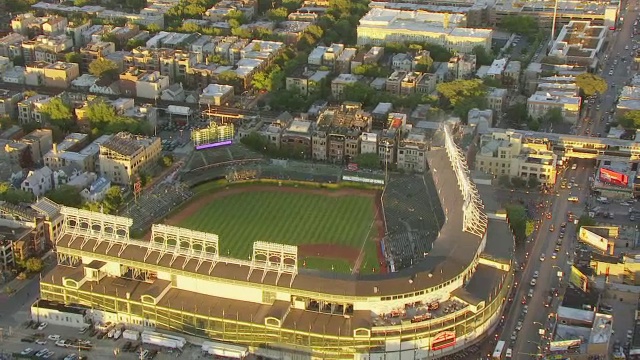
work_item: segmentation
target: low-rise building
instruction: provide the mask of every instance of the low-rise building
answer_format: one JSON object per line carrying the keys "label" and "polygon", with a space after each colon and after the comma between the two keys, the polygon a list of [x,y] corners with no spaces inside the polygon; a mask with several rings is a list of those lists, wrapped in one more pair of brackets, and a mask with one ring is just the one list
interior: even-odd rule
{"label": "low-rise building", "polygon": [[100,145],[100,152],[99,159],[101,175],[108,179],[115,184],[128,185],[135,181],[135,177],[142,170],[155,163],[158,159],[161,153],[161,143],[160,138],[137,136],[127,133],[118,133]]}
{"label": "low-rise building", "polygon": [[376,133],[367,132],[363,132],[360,136],[360,154],[369,154],[367,153],[377,154],[378,148],[378,137]]}
{"label": "low-rise building", "polygon": [[508,89],[490,87],[488,90],[486,95],[488,108],[492,110],[497,114],[503,114],[503,105],[507,104]]}
{"label": "low-rise building", "polygon": [[106,178],[101,176],[96,179],[88,188],[83,189],[80,193],[83,199],[88,202],[99,202],[103,200],[111,186],[111,182]]}
{"label": "low-rise building", "polygon": [[540,119],[546,115],[550,109],[560,109],[563,119],[567,122],[574,124],[578,122],[581,104],[581,98],[578,96],[554,95],[544,91],[538,91],[530,96],[527,100],[527,107],[529,114],[534,118]]}
{"label": "low-rise building", "polygon": [[305,68],[305,69],[286,77],[286,89],[291,90],[295,89],[300,91],[301,95],[307,96],[314,93],[322,86],[322,82],[330,76],[330,71],[313,70],[309,70]]}
{"label": "low-rise building", "polygon": [[106,57],[107,55],[116,52],[115,45],[113,42],[98,41],[90,43],[80,48],[80,53],[82,57],[81,67],[83,72],[88,71],[89,65],[92,62],[98,59]]}
{"label": "low-rise building", "polygon": [[21,124],[25,124],[35,122],[39,123],[43,123],[44,120],[39,110],[45,104],[51,101],[52,97],[47,95],[37,94],[18,102],[18,119]]}
{"label": "low-rise building", "polygon": [[21,186],[21,190],[31,193],[36,197],[39,197],[43,195],[54,188],[54,183],[53,174],[52,170],[45,166],[39,169],[29,171],[27,177],[22,181]]}
{"label": "low-rise building", "polygon": [[423,173],[426,168],[426,153],[428,149],[426,134],[415,131],[407,133],[405,137],[399,141],[397,149],[397,167],[406,171],[412,172]]}
{"label": "low-rise building", "polygon": [[199,103],[202,105],[211,105],[218,106],[227,105],[231,100],[233,98],[234,90],[233,86],[227,85],[214,84],[210,84],[205,88],[204,88],[199,98]]}
{"label": "low-rise building", "polygon": [[312,148],[312,143],[313,123],[310,121],[298,119],[294,119],[284,129],[280,138],[280,148],[295,157],[307,158],[311,158]]}
{"label": "low-rise building", "polygon": [[22,92],[12,90],[0,89],[0,116],[6,116],[12,118],[16,118],[18,111],[18,103],[23,100],[24,97]]}
{"label": "low-rise building", "polygon": [[563,26],[554,42],[549,52],[549,56],[556,57],[568,64],[573,64],[587,67],[595,70],[599,63],[598,55],[602,50],[604,45],[607,40],[607,28],[604,26],[592,25],[590,21],[570,21],[569,24]]}
{"label": "low-rise building", "polygon": [[362,76],[358,75],[348,74],[339,74],[336,78],[332,80],[331,84],[331,88],[332,96],[337,99],[341,99],[346,88],[350,85],[354,84],[362,79]]}
{"label": "low-rise building", "polygon": [[19,140],[22,143],[27,145],[31,153],[31,158],[34,163],[42,163],[43,155],[52,149],[53,143],[52,129],[36,129]]}
{"label": "low-rise building", "polygon": [[463,53],[464,54],[459,54],[451,58],[447,64],[449,71],[452,75],[454,79],[462,79],[467,78],[471,76],[475,73],[477,60],[476,55]]}
{"label": "low-rise building", "polygon": [[137,68],[133,67],[120,74],[119,78],[120,82],[120,89],[122,94],[130,96],[156,100],[160,98],[162,91],[169,87],[169,77],[161,75],[159,71],[143,71]]}

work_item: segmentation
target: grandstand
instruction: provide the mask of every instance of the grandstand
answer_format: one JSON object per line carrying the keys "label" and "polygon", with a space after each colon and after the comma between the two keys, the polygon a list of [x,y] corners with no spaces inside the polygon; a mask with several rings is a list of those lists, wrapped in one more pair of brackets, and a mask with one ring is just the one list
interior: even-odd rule
{"label": "grandstand", "polygon": [[409,267],[425,258],[431,250],[433,241],[437,238],[439,230],[444,222],[444,214],[438,200],[437,191],[429,174],[423,177],[418,175],[408,176],[394,175],[388,177],[382,201],[385,213],[387,234],[383,240],[387,267],[393,272]]}

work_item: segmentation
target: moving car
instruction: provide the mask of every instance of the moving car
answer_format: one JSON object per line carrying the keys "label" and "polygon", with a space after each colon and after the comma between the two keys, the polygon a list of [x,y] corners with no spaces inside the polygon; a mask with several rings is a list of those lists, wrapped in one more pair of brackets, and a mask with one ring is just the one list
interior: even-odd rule
{"label": "moving car", "polygon": [[545,255],[543,252],[540,256],[540,261],[544,261],[545,259]]}
{"label": "moving car", "polygon": [[530,283],[531,286],[535,286],[537,282],[536,279],[532,279]]}

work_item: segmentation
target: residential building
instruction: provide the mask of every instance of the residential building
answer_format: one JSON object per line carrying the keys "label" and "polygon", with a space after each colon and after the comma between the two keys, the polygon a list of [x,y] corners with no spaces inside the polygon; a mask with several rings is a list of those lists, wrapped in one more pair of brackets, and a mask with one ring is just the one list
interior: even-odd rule
{"label": "residential building", "polygon": [[162,91],[161,100],[165,101],[180,102],[184,102],[186,98],[186,94],[184,89],[181,83],[173,83],[166,89]]}
{"label": "residential building", "polygon": [[327,146],[327,133],[324,131],[317,130],[313,132],[312,141],[312,159],[318,161],[325,161],[328,159]]}
{"label": "residential building", "polygon": [[363,132],[360,136],[360,154],[364,154],[371,153],[377,154],[378,148],[378,136],[376,133],[368,132]]}
{"label": "residential building", "polygon": [[231,100],[233,96],[234,92],[233,86],[227,85],[214,84],[210,84],[205,88],[204,88],[201,95],[200,94],[199,103],[202,105],[212,105],[216,106],[227,105]]}
{"label": "residential building", "polygon": [[65,34],[52,36],[40,35],[32,40],[26,40],[22,42],[22,55],[25,63],[35,62],[40,61],[49,63],[53,63],[63,59],[63,54],[73,47],[73,40]]}
{"label": "residential building", "polygon": [[47,95],[36,94],[23,100],[18,103],[18,119],[21,124],[25,124],[33,122],[43,123],[44,120],[39,110],[44,104],[49,102],[53,98]]}
{"label": "residential building", "polygon": [[100,145],[100,151],[99,160],[101,175],[108,179],[115,184],[128,185],[135,181],[135,177],[142,170],[155,163],[161,154],[161,143],[160,138],[136,136],[128,133],[118,133]]}
{"label": "residential building", "polygon": [[413,71],[413,61],[414,59],[412,54],[408,53],[396,53],[391,59],[391,66],[392,70],[397,71],[401,71],[408,72]]}
{"label": "residential building", "polygon": [[502,83],[509,88],[514,89],[519,89],[521,72],[522,72],[522,62],[513,60],[508,62],[504,70],[503,75]]}
{"label": "residential building", "polygon": [[77,152],[86,145],[89,139],[88,135],[80,133],[71,133],[59,144],[53,144],[52,149],[43,156],[44,165],[54,171],[60,170],[66,167],[71,166],[86,172],[89,167],[87,156],[82,155]]}
{"label": "residential building", "polygon": [[31,170],[21,184],[21,190],[32,193],[35,197],[39,197],[43,195],[54,188],[53,174],[52,170],[45,166],[35,170]]}
{"label": "residential building", "polygon": [[322,82],[326,80],[331,72],[319,70],[315,71],[304,68],[297,72],[291,75],[286,77],[286,89],[289,90],[297,89],[302,95],[306,96],[315,92],[318,88],[322,86]]}
{"label": "residential building", "polygon": [[20,66],[15,66],[12,68],[8,69],[2,73],[2,81],[6,83],[24,85],[26,82],[25,72],[25,68]]}
{"label": "residential building", "polygon": [[351,70],[351,62],[355,57],[358,51],[356,48],[344,48],[341,54],[337,58],[335,62],[334,69],[335,73],[349,73]]}
{"label": "residential building", "polygon": [[71,81],[71,90],[76,91],[83,93],[87,93],[91,91],[92,86],[96,84],[99,80],[101,79],[97,77],[86,73]]}
{"label": "residential building", "polygon": [[360,136],[362,132],[370,132],[372,122],[372,118],[371,114],[361,109],[363,104],[351,102],[344,102],[341,106],[327,109],[318,117],[317,124],[317,129],[326,134],[326,146],[327,160],[334,163],[342,163],[359,155],[360,151]]}
{"label": "residential building", "polygon": [[43,155],[52,149],[53,144],[53,140],[52,133],[51,129],[36,129],[19,140],[22,143],[27,145],[31,153],[31,158],[33,162],[37,164],[42,163]]}
{"label": "residential building", "polygon": [[72,81],[78,78],[80,73],[79,66],[78,64],[59,61],[48,65],[44,69],[44,87],[62,88],[65,89],[70,87]]}
{"label": "residential building", "polygon": [[80,48],[80,53],[82,56],[81,68],[83,72],[88,72],[89,64],[95,60],[102,58],[110,54],[115,52],[115,44],[112,42],[99,41],[99,42],[90,43]]}
{"label": "residential building", "polygon": [[506,58],[503,58],[499,59],[495,59],[490,66],[485,76],[486,77],[497,80],[502,81],[503,75],[504,72],[507,65],[508,59]]}
{"label": "residential building", "polygon": [[475,28],[465,28],[466,15],[462,14],[401,10],[382,8],[371,8],[369,12],[361,19],[357,28],[357,45],[382,45],[389,42],[425,42],[434,43],[445,47],[452,51],[463,53],[471,53],[474,47],[481,46],[489,52],[491,48],[492,30]]}
{"label": "residential building", "polygon": [[400,169],[411,172],[423,173],[426,168],[426,153],[428,149],[428,143],[425,134],[417,132],[408,132],[405,137],[399,141],[397,149],[397,168]]}
{"label": "residential building", "polygon": [[313,123],[310,121],[298,119],[294,119],[283,129],[280,139],[280,149],[287,152],[293,156],[297,157],[299,156],[303,158],[311,158],[312,152],[312,143]]}
{"label": "residential building", "polygon": [[[31,209],[33,209],[37,215],[36,219],[43,219],[44,235],[45,239],[44,244],[40,245],[42,248],[52,247],[62,230],[64,216],[60,213],[61,206],[45,197],[40,197],[35,203],[31,205]],[[35,247],[39,246],[35,243]]]}
{"label": "residential building", "polygon": [[456,55],[449,60],[448,65],[449,72],[452,74],[454,79],[462,79],[471,77],[475,73],[476,69],[477,60],[476,55],[463,53]]}
{"label": "residential building", "polygon": [[350,85],[354,84],[362,79],[362,75],[344,74],[340,74],[332,80],[331,84],[331,88],[332,96],[337,99],[342,98],[343,93],[346,87]]}
{"label": "residential building", "polygon": [[563,119],[569,123],[576,124],[579,119],[581,104],[581,99],[579,96],[553,95],[544,91],[539,91],[531,95],[527,100],[527,108],[530,116],[539,119],[545,116],[550,109],[560,109]]}
{"label": "residential building", "polygon": [[488,89],[486,96],[488,108],[496,112],[496,114],[503,115],[503,104],[506,105],[507,103],[508,90],[503,88],[496,88],[492,87]]}
{"label": "residential building", "polygon": [[476,155],[476,170],[497,176],[519,177],[525,179],[532,177],[536,178],[540,183],[554,184],[556,180],[557,155],[549,149],[548,144],[538,141],[530,141],[521,134],[506,130],[481,135],[480,142],[480,150]]}
{"label": "residential building", "polygon": [[42,25],[42,30],[43,34],[48,35],[57,35],[64,34],[68,24],[67,18],[62,16],[50,16]]}
{"label": "residential building", "polygon": [[65,34],[71,38],[75,48],[79,48],[85,45],[83,34],[85,32],[91,27],[91,21],[85,21],[87,22],[79,23],[69,22],[66,27]]}
{"label": "residential building", "polygon": [[121,93],[124,95],[149,99],[159,99],[163,90],[169,87],[169,80],[168,76],[163,76],[157,71],[144,71],[134,67],[132,67],[119,75],[120,82],[119,82]]}
{"label": "residential building", "polygon": [[106,178],[101,176],[96,179],[88,188],[83,189],[80,193],[83,199],[88,202],[98,202],[103,201],[108,191],[111,187],[111,182]]}
{"label": "residential building", "polygon": [[23,100],[24,97],[22,92],[12,90],[0,89],[0,116],[7,116],[11,118],[16,118],[18,111],[18,103]]}
{"label": "residential building", "polygon": [[95,83],[90,86],[89,91],[90,93],[111,96],[115,96],[120,95],[120,88],[119,81],[115,81],[111,79],[107,78],[101,78],[103,79],[98,79]]}
{"label": "residential building", "polygon": [[25,35],[13,32],[6,35],[0,39],[0,56],[4,56],[13,59],[18,56],[22,58],[22,43],[28,39]]}

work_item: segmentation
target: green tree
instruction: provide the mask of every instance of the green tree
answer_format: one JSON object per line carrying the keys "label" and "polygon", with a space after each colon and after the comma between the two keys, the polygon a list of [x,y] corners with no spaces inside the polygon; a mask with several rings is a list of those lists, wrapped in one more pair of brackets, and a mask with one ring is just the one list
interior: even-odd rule
{"label": "green tree", "polygon": [[371,169],[381,169],[380,159],[376,153],[362,153],[355,157],[351,162],[357,163],[360,168]]}
{"label": "green tree", "polygon": [[104,211],[110,214],[115,214],[122,205],[124,201],[121,190],[120,186],[111,186],[107,191],[104,199],[102,202]]}
{"label": "green tree", "polygon": [[527,235],[527,220],[528,220],[525,208],[519,204],[510,204],[505,207],[506,214],[509,224],[517,242],[520,243],[526,239]]}
{"label": "green tree", "polygon": [[55,189],[48,192],[46,196],[51,200],[59,204],[71,207],[80,207],[82,203],[82,199],[79,191],[76,187],[69,185],[64,184],[64,185],[59,186]]}
{"label": "green tree", "polygon": [[46,118],[49,123],[58,127],[63,131],[67,131],[71,129],[75,123],[72,113],[71,109],[68,105],[63,102],[61,98],[56,97],[46,103],[41,107],[40,111]]}
{"label": "green tree", "polygon": [[377,64],[363,64],[356,66],[353,70],[353,74],[357,75],[361,75],[369,77],[386,77],[389,75],[389,71],[383,68]]}
{"label": "green tree", "polygon": [[455,80],[451,82],[447,82],[441,83],[436,86],[437,91],[452,105],[455,106],[460,101],[466,98],[477,97],[484,97],[487,91],[486,87],[481,79],[475,79],[471,80]]}
{"label": "green tree", "polygon": [[288,15],[288,10],[283,7],[279,7],[281,8],[270,9],[266,14],[267,18],[271,21],[277,22],[281,22],[286,20]]}
{"label": "green tree", "polygon": [[285,75],[281,68],[276,65],[269,72],[262,71],[255,74],[252,80],[252,86],[258,90],[269,91],[277,90],[282,87]]}
{"label": "green tree", "polygon": [[632,128],[636,129],[640,128],[640,110],[632,110],[625,113],[620,117],[618,119],[619,124],[626,128]]}
{"label": "green tree", "polygon": [[112,61],[105,58],[99,58],[92,61],[89,65],[89,73],[100,78],[104,76],[114,78],[118,73],[118,67],[116,63]]}
{"label": "green tree", "polygon": [[5,182],[0,184],[0,200],[6,201],[12,204],[29,203],[33,200],[34,197],[32,193],[18,189],[16,189],[9,183]]}
{"label": "green tree", "polygon": [[539,29],[537,21],[534,17],[526,15],[507,15],[502,18],[500,25],[501,28],[510,32],[530,37],[535,35],[538,33]]}
{"label": "green tree", "polygon": [[493,77],[485,76],[482,80],[483,82],[487,87],[502,88],[504,87],[501,81]]}
{"label": "green tree", "polygon": [[74,63],[78,64],[82,63],[82,55],[79,53],[75,52],[65,53],[65,61],[69,63]]}
{"label": "green tree", "polygon": [[530,118],[527,124],[528,129],[534,131],[538,131],[540,128],[540,122],[536,119]]}
{"label": "green tree", "polygon": [[27,259],[25,263],[25,268],[27,272],[32,273],[38,273],[43,270],[44,266],[43,260],[37,257],[33,257],[28,259]]}
{"label": "green tree", "polygon": [[468,114],[470,110],[476,108],[482,110],[487,108],[487,100],[485,96],[477,95],[463,98],[459,101],[453,106],[453,113],[460,118],[463,123],[467,123],[468,119]]}
{"label": "green tree", "polygon": [[526,103],[516,103],[506,108],[505,113],[505,117],[509,124],[513,127],[518,127],[523,124],[527,123],[529,115],[528,116],[528,111]]}
{"label": "green tree", "polygon": [[478,45],[479,46],[475,46],[472,50],[472,54],[476,55],[476,60],[477,66],[487,65],[491,65],[495,59],[493,55],[492,54],[487,52],[484,46]]}
{"label": "green tree", "polygon": [[585,215],[580,216],[579,220],[578,218],[578,223],[576,227],[576,233],[578,233],[581,227],[584,226],[594,226],[596,225],[596,221],[592,218],[585,214]]}
{"label": "green tree", "polygon": [[173,165],[174,159],[172,155],[164,155],[163,157],[159,159],[159,162],[162,167],[167,168],[171,167]]}
{"label": "green tree", "polygon": [[603,94],[607,92],[608,86],[605,80],[601,77],[597,75],[590,73],[582,73],[576,77],[576,84],[580,89],[584,95],[588,97],[598,94]]}
{"label": "green tree", "polygon": [[544,121],[547,123],[554,124],[558,124],[563,122],[564,121],[564,117],[560,108],[551,108],[545,113],[544,117]]}
{"label": "green tree", "polygon": [[433,65],[434,60],[433,59],[430,55],[424,55],[419,57],[416,63],[415,70],[419,72],[430,72]]}
{"label": "green tree", "polygon": [[540,182],[537,177],[530,176],[528,180],[527,185],[529,188],[534,189],[540,186]]}
{"label": "green tree", "polygon": [[146,26],[146,30],[150,32],[151,33],[157,33],[161,31],[162,30],[158,25],[154,24],[150,24]]}
{"label": "green tree", "polygon": [[453,55],[448,49],[443,46],[437,44],[427,43],[424,45],[424,49],[429,51],[431,57],[434,61],[441,62],[448,62]]}

